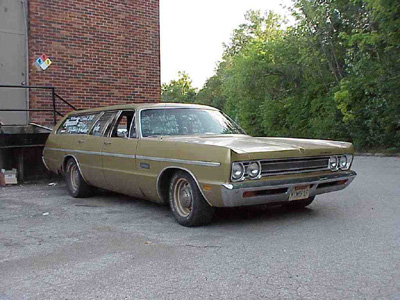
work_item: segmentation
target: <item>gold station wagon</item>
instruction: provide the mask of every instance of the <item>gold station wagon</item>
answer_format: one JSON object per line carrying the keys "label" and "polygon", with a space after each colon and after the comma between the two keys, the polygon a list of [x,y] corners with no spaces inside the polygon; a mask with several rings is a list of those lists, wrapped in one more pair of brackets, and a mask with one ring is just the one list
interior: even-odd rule
{"label": "gold station wagon", "polygon": [[86,197],[97,187],[169,205],[176,221],[185,226],[197,226],[210,223],[216,207],[231,207],[274,203],[298,209],[311,204],[316,195],[343,189],[351,183],[357,174],[351,168],[354,149],[351,143],[308,139],[253,137],[248,135],[228,117],[215,108],[199,105],[177,104],[134,104],[101,108],[72,112],[63,118],[50,134],[44,149],[44,162],[48,169],[65,175],[69,192],[74,197]]}

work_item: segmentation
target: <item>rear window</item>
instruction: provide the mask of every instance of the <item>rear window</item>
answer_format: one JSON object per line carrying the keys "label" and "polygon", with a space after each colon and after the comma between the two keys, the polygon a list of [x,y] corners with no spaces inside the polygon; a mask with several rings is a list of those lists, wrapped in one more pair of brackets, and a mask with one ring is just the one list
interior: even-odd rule
{"label": "rear window", "polygon": [[74,115],[67,118],[60,127],[57,131],[57,134],[88,134],[91,127],[99,114],[97,112],[96,114]]}

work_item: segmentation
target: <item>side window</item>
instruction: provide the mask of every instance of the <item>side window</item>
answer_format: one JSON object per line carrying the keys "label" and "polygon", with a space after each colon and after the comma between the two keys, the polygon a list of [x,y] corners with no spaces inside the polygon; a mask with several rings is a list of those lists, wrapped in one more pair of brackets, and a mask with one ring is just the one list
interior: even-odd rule
{"label": "side window", "polygon": [[115,111],[108,111],[104,113],[95,124],[90,134],[96,136],[103,136],[104,130],[107,126],[112,120],[115,116],[117,112]]}
{"label": "side window", "polygon": [[91,127],[92,127],[93,123],[99,114],[97,113],[95,114],[75,115],[67,118],[57,131],[57,134],[88,134]]}
{"label": "side window", "polygon": [[[113,128],[111,133],[111,137],[124,138],[125,138],[132,137],[130,138],[136,137],[136,132],[135,128],[134,119],[135,112],[133,111],[125,111],[123,112],[122,112]],[[132,126],[132,131],[131,128],[131,124]]]}

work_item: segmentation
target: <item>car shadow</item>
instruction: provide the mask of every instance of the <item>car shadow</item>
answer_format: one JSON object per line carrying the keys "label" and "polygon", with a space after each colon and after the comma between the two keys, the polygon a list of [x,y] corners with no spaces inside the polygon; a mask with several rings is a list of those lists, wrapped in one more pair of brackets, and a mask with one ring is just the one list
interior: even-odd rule
{"label": "car shadow", "polygon": [[91,197],[85,198],[75,199],[76,206],[89,206],[87,207],[94,206],[92,207],[99,206],[107,206],[111,207],[117,204],[120,205],[125,205],[129,206],[136,205],[154,207],[165,207],[164,205],[152,202],[147,200],[126,195],[115,192],[104,190],[97,189]]}
{"label": "car shadow", "polygon": [[[294,210],[283,206],[268,206],[264,205],[237,207],[231,208],[217,208],[212,222],[210,226],[218,226],[226,224],[252,224],[255,222],[278,222],[290,220],[297,220],[314,218],[319,216],[318,210],[313,209],[314,204],[309,207]],[[74,206],[89,207],[116,207],[125,206],[129,209],[140,209],[144,212],[150,213],[154,215],[154,221],[158,220],[157,215],[168,216],[174,221],[172,214],[169,209],[169,206],[156,203],[143,199],[133,197],[106,190],[98,190],[93,197],[82,199],[73,199]]]}
{"label": "car shadow", "polygon": [[309,207],[298,209],[292,209],[282,206],[246,206],[248,207],[222,208],[217,209],[214,217],[213,224],[218,225],[238,223],[270,222],[274,222],[292,220],[297,220],[313,218],[317,217],[319,215],[318,211]]}

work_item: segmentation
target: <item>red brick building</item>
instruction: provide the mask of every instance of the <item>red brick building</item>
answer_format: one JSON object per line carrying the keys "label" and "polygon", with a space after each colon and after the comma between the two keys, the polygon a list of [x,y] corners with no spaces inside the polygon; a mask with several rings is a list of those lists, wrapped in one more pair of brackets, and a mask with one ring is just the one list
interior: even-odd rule
{"label": "red brick building", "polygon": [[[54,86],[59,94],[78,108],[85,108],[134,102],[160,102],[160,51],[159,18],[159,0],[25,0],[22,17],[26,18],[27,46],[25,83],[37,86]],[[51,108],[53,103],[48,91],[31,90],[26,101],[28,108]],[[52,123],[52,112],[30,112],[30,121],[46,125]],[[19,79],[12,81],[14,69],[5,70],[0,68],[0,83],[13,84],[20,84]],[[46,54],[53,63],[45,70],[38,70],[34,61],[42,54]],[[13,18],[12,11],[21,9],[15,3],[21,1],[5,0],[1,4],[8,13],[8,18]],[[9,51],[2,51],[2,43],[0,38],[0,61],[10,61],[6,56]],[[60,110],[64,112],[69,110],[66,105],[58,104]],[[25,26],[19,25],[20,30]],[[10,22],[4,25],[9,26]]]}

